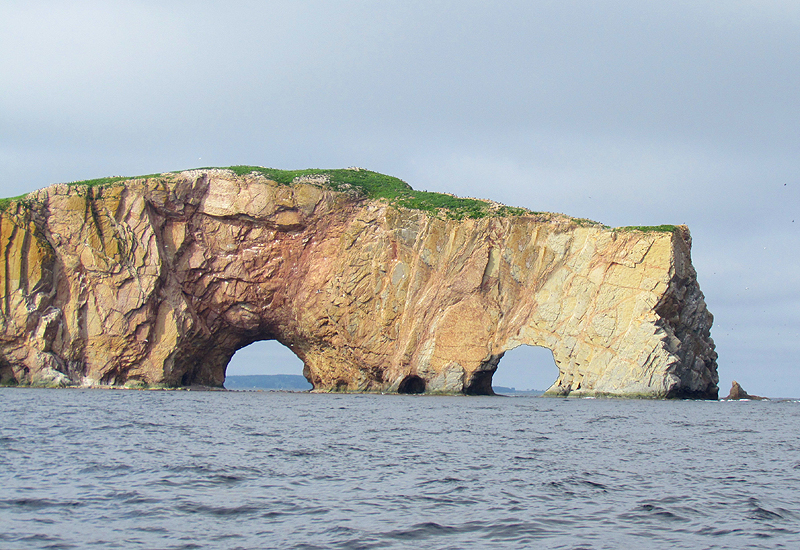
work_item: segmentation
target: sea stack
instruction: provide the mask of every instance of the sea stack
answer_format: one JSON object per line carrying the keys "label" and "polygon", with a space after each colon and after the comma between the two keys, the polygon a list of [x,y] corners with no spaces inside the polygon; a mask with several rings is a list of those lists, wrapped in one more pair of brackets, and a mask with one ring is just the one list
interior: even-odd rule
{"label": "sea stack", "polygon": [[741,400],[745,399],[754,400],[767,400],[768,398],[748,394],[734,379],[729,395],[724,400]]}
{"label": "sea stack", "polygon": [[691,238],[686,226],[611,228],[590,221],[508,207],[493,202],[415,191],[400,180],[360,169],[287,172],[251,167],[186,171],[139,178],[54,185],[2,205],[0,229],[0,383],[22,385],[171,387],[195,385],[222,386],[228,361],[237,350],[257,340],[276,339],[304,361],[304,374],[316,391],[492,394],[491,379],[505,352],[522,344],[551,348],[559,373],[548,395],[717,399],[717,355],[709,332],[712,322],[690,258]]}

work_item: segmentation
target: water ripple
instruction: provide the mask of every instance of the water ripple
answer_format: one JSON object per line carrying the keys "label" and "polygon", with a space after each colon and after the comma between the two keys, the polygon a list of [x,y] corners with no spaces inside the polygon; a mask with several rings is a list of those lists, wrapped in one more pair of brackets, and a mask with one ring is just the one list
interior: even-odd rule
{"label": "water ripple", "polygon": [[800,466],[796,433],[800,432],[800,402],[751,402],[747,407],[711,402],[473,398],[249,393],[59,391],[0,389],[4,405],[0,422],[0,514],[4,519],[0,548],[408,548],[657,548],[800,547]]}

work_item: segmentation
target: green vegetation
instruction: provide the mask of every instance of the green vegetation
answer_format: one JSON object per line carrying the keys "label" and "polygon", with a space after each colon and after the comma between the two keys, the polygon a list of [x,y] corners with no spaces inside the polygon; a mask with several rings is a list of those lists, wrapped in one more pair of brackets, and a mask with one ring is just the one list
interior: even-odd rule
{"label": "green vegetation", "polygon": [[585,218],[572,218],[573,222],[574,222],[579,226],[583,227],[588,226],[599,226],[606,227],[599,222]]}
{"label": "green vegetation", "polygon": [[312,179],[317,176],[333,189],[344,192],[353,191],[369,199],[384,199],[396,206],[419,210],[452,219],[481,218],[491,215],[511,215],[516,216],[528,214],[527,210],[521,208],[505,207],[504,211],[493,208],[491,202],[474,199],[461,198],[448,194],[414,190],[406,182],[394,177],[362,169],[337,169],[333,170],[313,169],[290,171],[251,166],[233,166],[226,168],[239,175],[258,174],[285,185],[291,184],[301,178]]}
{"label": "green vegetation", "polygon": [[[161,174],[150,174],[136,177],[117,176],[100,178],[70,182],[68,185],[75,186],[100,187],[119,183],[133,179],[141,179],[161,176]],[[19,201],[28,195],[26,194],[15,197],[0,199],[0,212],[5,211],[12,202]]]}
{"label": "green vegetation", "polygon": [[22,200],[26,195],[20,195],[15,197],[5,198],[0,199],[0,212],[5,211],[9,206],[13,202]]}
{"label": "green vegetation", "polygon": [[90,187],[98,187],[135,179],[143,179],[157,177],[161,176],[161,174],[150,174],[133,177],[121,176],[106,177],[88,180],[77,181],[69,183],[68,185],[75,186],[80,185]]}
{"label": "green vegetation", "polygon": [[[122,176],[116,176],[114,177],[109,177],[99,178],[87,180],[77,181],[69,183],[69,185],[74,186],[78,186],[78,185],[90,187],[96,187],[109,185],[125,181],[132,179],[139,179]],[[141,178],[145,178],[150,176],[141,176]]]}
{"label": "green vegetation", "polygon": [[613,230],[620,231],[629,231],[652,232],[674,232],[678,228],[674,225],[660,225],[656,226],[634,226],[618,227]]}
{"label": "green vegetation", "polygon": [[444,213],[448,218],[455,219],[471,218],[476,219],[485,217],[490,214],[490,203],[474,199],[464,199],[445,194],[422,191],[412,191],[401,196],[395,201],[396,205],[406,208],[425,211],[434,214]]}
{"label": "green vegetation", "polygon": [[519,216],[530,215],[540,215],[544,213],[538,212],[529,211],[525,208],[515,207],[503,205],[497,211],[497,215],[503,217]]}
{"label": "green vegetation", "polygon": [[232,166],[223,169],[231,170],[238,175],[258,174],[283,185],[288,185],[301,178],[313,178],[317,176],[328,181],[329,186],[338,191],[346,191],[353,188],[368,198],[380,198],[393,199],[403,193],[413,190],[408,184],[397,178],[362,169],[344,169],[326,170],[322,169],[290,170],[281,170],[252,166]]}
{"label": "green vegetation", "polygon": [[[394,177],[358,168],[328,170],[324,169],[283,170],[254,166],[237,165],[223,168],[206,167],[195,170],[223,169],[231,171],[237,175],[260,175],[280,184],[287,185],[303,180],[342,192],[355,193],[368,199],[385,200],[396,206],[423,211],[438,217],[460,220],[465,219],[476,219],[495,216],[501,217],[533,215],[549,215],[541,212],[533,212],[523,208],[500,205],[492,202],[469,198],[461,198],[448,194],[414,190],[406,182]],[[96,187],[114,185],[128,180],[159,177],[163,174],[150,174],[136,177],[114,176],[73,182],[69,184]],[[616,231],[673,232],[676,226],[668,225],[653,226],[635,226],[615,228]],[[579,226],[604,226],[598,222],[582,218],[571,218]],[[21,200],[23,196],[0,199],[0,211],[6,210],[11,202]]]}

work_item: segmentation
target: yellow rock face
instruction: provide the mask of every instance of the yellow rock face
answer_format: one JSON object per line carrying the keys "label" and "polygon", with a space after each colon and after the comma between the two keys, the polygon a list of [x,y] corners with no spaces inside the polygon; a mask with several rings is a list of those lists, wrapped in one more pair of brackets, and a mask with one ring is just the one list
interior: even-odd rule
{"label": "yellow rock face", "polygon": [[66,385],[222,385],[228,361],[237,349],[258,340],[277,339],[305,361],[304,373],[317,391],[396,391],[411,388],[444,393],[491,393],[491,377],[504,352],[523,344],[551,348],[560,373],[550,394],[717,398],[716,354],[709,332],[712,321],[691,265],[688,229],[667,232],[616,231],[599,227],[581,227],[565,216],[526,216],[447,220],[334,191],[314,180],[285,187],[257,176],[239,177],[225,170],[205,170],[132,181],[106,188],[56,185],[30,195],[24,203],[13,204],[0,217],[0,279],[2,322],[0,341],[0,383]]}

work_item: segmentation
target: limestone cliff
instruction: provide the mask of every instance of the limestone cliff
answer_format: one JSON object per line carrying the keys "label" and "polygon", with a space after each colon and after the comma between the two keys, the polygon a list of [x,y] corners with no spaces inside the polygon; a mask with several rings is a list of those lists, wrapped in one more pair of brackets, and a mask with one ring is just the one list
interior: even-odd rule
{"label": "limestone cliff", "polygon": [[491,378],[504,352],[522,344],[551,348],[560,373],[550,394],[717,398],[716,355],[709,331],[712,322],[690,261],[690,236],[685,226],[661,231],[616,230],[559,215],[524,212],[473,200],[457,215],[416,208],[409,200],[377,199],[350,184],[332,185],[330,176],[318,172],[279,183],[268,173],[207,169],[92,185],[54,185],[4,205],[0,223],[0,383],[88,386],[223,385],[227,363],[236,350],[257,340],[277,339],[304,361],[304,374],[317,390],[491,393]]}

